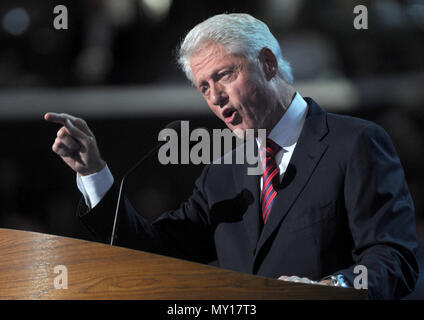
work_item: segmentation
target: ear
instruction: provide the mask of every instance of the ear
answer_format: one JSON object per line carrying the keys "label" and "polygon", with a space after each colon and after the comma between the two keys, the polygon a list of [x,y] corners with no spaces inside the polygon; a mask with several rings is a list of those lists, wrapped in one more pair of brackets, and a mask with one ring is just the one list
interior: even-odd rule
{"label": "ear", "polygon": [[278,70],[278,62],[276,57],[272,51],[269,48],[265,47],[260,51],[259,55],[259,59],[262,64],[265,75],[267,81],[271,80],[276,74]]}

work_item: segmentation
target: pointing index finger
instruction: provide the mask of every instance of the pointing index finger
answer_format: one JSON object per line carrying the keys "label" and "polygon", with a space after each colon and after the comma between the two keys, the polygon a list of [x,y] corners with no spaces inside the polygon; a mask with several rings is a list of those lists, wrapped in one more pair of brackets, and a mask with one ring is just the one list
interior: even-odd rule
{"label": "pointing index finger", "polygon": [[50,122],[58,123],[64,125],[66,120],[68,119],[72,121],[73,120],[75,120],[75,117],[72,116],[64,113],[59,113],[49,112],[44,115],[44,119]]}

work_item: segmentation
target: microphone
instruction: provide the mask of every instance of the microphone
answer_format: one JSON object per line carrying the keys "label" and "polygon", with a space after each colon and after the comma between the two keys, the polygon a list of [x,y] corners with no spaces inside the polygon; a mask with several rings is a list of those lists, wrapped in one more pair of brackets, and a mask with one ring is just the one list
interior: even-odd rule
{"label": "microphone", "polygon": [[[113,227],[110,242],[110,244],[112,247],[115,234],[117,220],[118,214],[120,207],[123,188],[125,180],[128,177],[137,170],[138,167],[145,161],[155,154],[161,146],[168,141],[163,141],[158,144],[154,147],[146,154],[132,167],[125,173],[121,180],[120,185],[116,208],[115,213]],[[177,120],[170,123],[163,128],[166,129],[173,129],[179,133],[181,130],[181,120]]]}

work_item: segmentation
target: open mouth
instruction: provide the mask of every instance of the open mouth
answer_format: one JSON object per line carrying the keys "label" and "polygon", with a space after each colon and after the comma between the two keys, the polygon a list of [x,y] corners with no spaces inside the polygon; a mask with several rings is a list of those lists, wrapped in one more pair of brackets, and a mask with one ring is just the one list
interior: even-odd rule
{"label": "open mouth", "polygon": [[235,108],[230,107],[230,108],[225,109],[223,112],[224,121],[227,123],[229,123],[233,122],[237,114],[237,112]]}

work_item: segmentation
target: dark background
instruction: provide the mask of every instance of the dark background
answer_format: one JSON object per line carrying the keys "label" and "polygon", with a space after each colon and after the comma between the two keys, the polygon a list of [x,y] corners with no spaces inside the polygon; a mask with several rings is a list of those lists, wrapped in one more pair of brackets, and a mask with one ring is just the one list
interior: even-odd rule
{"label": "dark background", "polygon": [[[80,195],[75,182],[75,174],[50,150],[59,126],[43,122],[43,114],[48,111],[66,112],[85,118],[96,135],[103,156],[117,179],[154,144],[159,130],[167,123],[175,119],[188,119],[191,127],[223,128],[175,64],[175,48],[188,30],[211,15],[224,12],[247,12],[264,21],[280,42],[284,55],[292,63],[296,89],[304,96],[311,96],[329,111],[362,117],[382,125],[391,136],[401,159],[416,208],[417,230],[420,241],[419,260],[423,267],[424,225],[424,177],[422,164],[424,143],[424,0],[326,1],[273,0],[255,1],[183,1],[161,0],[33,1],[1,0],[0,8],[0,227],[35,231],[86,239],[92,238],[74,215]],[[191,192],[195,180],[201,171],[202,166],[186,165],[161,166],[153,159],[129,181],[130,198],[145,216],[152,219],[165,210],[177,207]],[[69,30],[53,29],[53,9],[58,3],[68,8]],[[353,26],[353,9],[358,3],[368,7],[368,30],[356,30]],[[416,290],[410,298],[424,298],[422,275]],[[143,178],[143,184],[133,182]]]}

